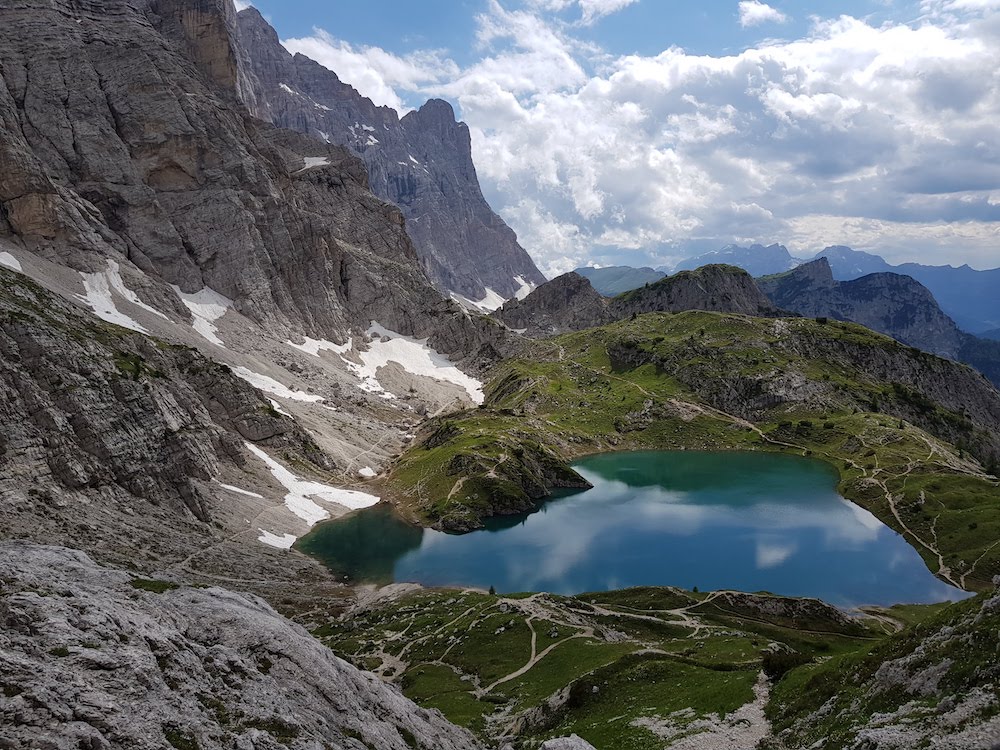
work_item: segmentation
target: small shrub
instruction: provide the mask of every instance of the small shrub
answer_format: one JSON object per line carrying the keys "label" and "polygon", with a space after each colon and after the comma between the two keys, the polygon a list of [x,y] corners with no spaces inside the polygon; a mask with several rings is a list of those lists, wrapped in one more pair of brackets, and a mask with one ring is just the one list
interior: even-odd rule
{"label": "small shrub", "polygon": [[763,654],[762,663],[762,667],[766,675],[773,681],[777,681],[790,670],[808,663],[812,661],[808,655],[796,652],[767,652]]}
{"label": "small shrub", "polygon": [[179,588],[178,584],[172,582],[159,580],[136,578],[130,581],[132,588],[148,591],[155,593],[163,593],[167,591]]}

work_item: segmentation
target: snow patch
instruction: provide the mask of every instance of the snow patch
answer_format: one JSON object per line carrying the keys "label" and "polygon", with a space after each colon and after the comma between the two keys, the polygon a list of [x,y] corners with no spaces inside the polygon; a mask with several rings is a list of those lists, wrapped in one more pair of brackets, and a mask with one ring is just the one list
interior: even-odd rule
{"label": "snow patch", "polygon": [[294,514],[310,526],[329,517],[329,512],[315,502],[314,498],[325,502],[337,504],[353,510],[372,506],[379,502],[380,497],[357,491],[336,488],[317,482],[303,480],[276,461],[258,447],[250,443],[245,443],[246,448],[267,465],[273,477],[288,491],[284,499],[285,506]]}
{"label": "snow patch", "polygon": [[225,344],[217,334],[217,329],[215,322],[224,316],[233,303],[230,299],[206,286],[197,293],[189,294],[182,292],[178,286],[173,286],[174,291],[191,313],[194,319],[192,326],[197,333],[210,342],[224,348]]}
{"label": "snow patch", "polygon": [[279,88],[290,94],[297,96],[300,96],[300,94],[289,86],[284,83],[279,83]]}
{"label": "snow patch", "polygon": [[515,276],[514,279],[515,283],[519,284],[519,288],[515,293],[514,297],[519,300],[521,300],[528,296],[535,288],[535,286],[520,276]]}
{"label": "snow patch", "polygon": [[327,340],[319,339],[313,339],[304,335],[304,343],[298,344],[287,341],[287,345],[298,350],[315,357],[319,357],[321,351],[332,351],[340,355],[344,355],[352,349],[353,345],[353,341],[350,337],[345,344],[341,345],[336,344]]}
{"label": "snow patch", "polygon": [[384,391],[376,378],[377,370],[394,361],[409,373],[449,382],[464,388],[474,403],[483,404],[484,396],[481,382],[467,375],[452,364],[450,360],[427,345],[427,339],[420,340],[396,333],[373,321],[367,333],[371,338],[377,334],[379,338],[373,338],[368,351],[357,353],[363,364],[347,362],[349,366],[362,381],[362,388],[378,386],[379,391]]}
{"label": "snow patch", "polygon": [[162,318],[167,319],[164,314],[141,301],[136,294],[127,288],[121,276],[119,264],[115,260],[108,259],[108,270],[95,273],[79,273],[83,280],[85,294],[76,296],[87,304],[100,319],[142,333],[149,333],[141,324],[118,310],[113,297],[113,292],[128,302]]}
{"label": "snow patch", "polygon": [[297,172],[300,173],[310,169],[324,166],[328,166],[330,162],[328,157],[303,157],[304,163],[304,167]]}
{"label": "snow patch", "polygon": [[420,162],[413,157],[412,155],[408,155],[409,159],[414,165],[419,166],[420,166]]}
{"label": "snow patch", "polygon": [[376,476],[377,472],[369,466],[366,466],[358,470],[359,475],[365,478],[372,478]]}
{"label": "snow patch", "polygon": [[268,399],[272,407],[277,413],[290,418],[294,418],[293,415],[283,409],[278,402],[273,399]]}
{"label": "snow patch", "polygon": [[220,482],[216,479],[216,483],[220,485],[224,489],[242,495],[259,499],[263,499],[263,496],[257,493],[253,492]]}
{"label": "snow patch", "polygon": [[279,536],[271,532],[258,528],[260,535],[258,538],[259,541],[269,546],[281,549],[290,549],[297,539],[296,535],[286,534]]}
{"label": "snow patch", "polygon": [[493,289],[485,287],[485,296],[479,300],[473,300],[453,292],[450,297],[466,308],[482,312],[490,312],[494,311],[503,305],[508,300]]}
{"label": "snow patch", "polygon": [[254,372],[242,366],[238,366],[231,368],[234,374],[261,390],[279,397],[302,402],[316,402],[324,400],[321,396],[292,390],[271,377]]}
{"label": "snow patch", "polygon": [[0,252],[0,265],[20,273],[24,273],[20,263],[10,252]]}

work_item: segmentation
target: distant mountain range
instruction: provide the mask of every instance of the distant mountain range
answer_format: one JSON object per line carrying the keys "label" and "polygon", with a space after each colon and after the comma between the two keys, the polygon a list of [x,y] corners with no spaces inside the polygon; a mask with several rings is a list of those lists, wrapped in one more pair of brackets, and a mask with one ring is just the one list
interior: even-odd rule
{"label": "distant mountain range", "polygon": [[602,295],[610,297],[656,282],[663,278],[666,274],[662,271],[647,267],[635,268],[628,266],[610,266],[601,268],[586,267],[576,269],[576,273],[588,279],[593,287]]}
{"label": "distant mountain range", "polygon": [[725,264],[734,265],[742,268],[755,277],[779,273],[790,270],[804,261],[791,255],[783,245],[775,244],[764,246],[757,243],[747,247],[730,244],[721,249],[683,260],[674,267],[659,269],[665,272],[675,272],[683,270],[690,270],[709,264]]}
{"label": "distant mountain range", "polygon": [[987,376],[993,383],[1000,385],[1000,342],[974,336],[960,330],[954,321],[941,309],[928,289],[910,276],[889,272],[871,273],[849,281],[835,281],[828,257],[820,257],[784,273],[758,279],[759,288],[779,307],[808,317],[824,317],[855,322],[917,348],[971,365]]}
{"label": "distant mountain range", "polygon": [[586,277],[601,294],[612,296],[657,280],[668,273],[721,263],[738,266],[756,277],[782,273],[817,258],[827,258],[835,280],[849,281],[874,273],[895,273],[912,277],[928,289],[942,309],[962,330],[988,338],[1000,338],[1000,268],[980,271],[967,266],[933,266],[914,263],[892,265],[880,256],[842,246],[830,246],[812,258],[796,258],[783,245],[755,245],[748,246],[728,245],[722,249],[683,260],[675,266],[653,269],[622,266],[597,269],[583,268],[576,271]]}

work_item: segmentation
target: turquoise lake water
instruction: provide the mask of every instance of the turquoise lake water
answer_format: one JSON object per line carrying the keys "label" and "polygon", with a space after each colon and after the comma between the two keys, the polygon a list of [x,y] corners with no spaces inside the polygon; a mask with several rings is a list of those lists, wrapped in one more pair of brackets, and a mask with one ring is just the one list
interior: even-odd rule
{"label": "turquoise lake water", "polygon": [[821,461],[777,454],[706,452],[638,452],[601,454],[580,460],[574,465],[595,487],[547,501],[534,513],[491,520],[487,529],[460,536],[410,526],[395,516],[387,506],[376,506],[319,526],[298,545],[335,571],[358,581],[381,583],[412,581],[428,585],[495,587],[498,592],[542,591],[569,594],[642,585],[671,585],[702,590],[731,589],[817,597],[838,605],[919,603],[961,599],[966,594],[934,578],[912,546],[868,512],[838,496],[836,470]]}

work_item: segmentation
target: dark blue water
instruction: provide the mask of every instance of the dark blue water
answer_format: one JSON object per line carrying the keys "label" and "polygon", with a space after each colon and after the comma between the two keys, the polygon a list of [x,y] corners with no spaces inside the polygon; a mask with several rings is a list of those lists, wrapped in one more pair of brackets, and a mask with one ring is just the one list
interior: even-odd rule
{"label": "dark blue water", "polygon": [[458,536],[413,527],[399,520],[387,507],[377,506],[317,527],[299,546],[338,572],[366,582],[414,581],[427,585],[494,586],[499,592],[544,591],[567,594],[644,585],[673,585],[685,588],[763,590],[786,595],[818,597],[838,605],[921,603],[963,598],[966,594],[936,579],[906,541],[867,512],[836,494],[837,472],[823,462],[791,456],[759,453],[646,452],[604,454],[580,460],[574,467],[594,485],[592,489],[548,501],[537,512],[491,521],[488,529]]}

